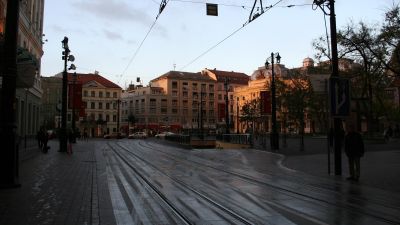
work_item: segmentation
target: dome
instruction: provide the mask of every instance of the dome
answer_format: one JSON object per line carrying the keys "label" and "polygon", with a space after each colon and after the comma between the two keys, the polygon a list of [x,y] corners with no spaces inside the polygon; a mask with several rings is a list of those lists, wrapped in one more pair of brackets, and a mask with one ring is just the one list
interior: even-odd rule
{"label": "dome", "polygon": [[308,57],[304,59],[303,62],[303,67],[313,67],[314,65],[314,60]]}

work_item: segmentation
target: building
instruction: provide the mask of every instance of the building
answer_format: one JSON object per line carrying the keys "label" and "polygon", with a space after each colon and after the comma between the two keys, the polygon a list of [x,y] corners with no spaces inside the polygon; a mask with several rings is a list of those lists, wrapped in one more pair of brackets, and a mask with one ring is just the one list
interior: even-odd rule
{"label": "building", "polygon": [[[228,93],[232,92],[233,88],[239,85],[247,84],[248,76],[241,73],[212,70],[205,69],[200,73],[196,73],[177,71],[170,71],[151,81],[149,87],[144,87],[140,85],[135,87],[133,85],[123,94],[122,107],[122,114],[123,122],[125,127],[129,126],[129,117],[135,119],[134,125],[130,122],[131,129],[141,130],[145,130],[151,133],[155,133],[166,130],[177,132],[213,132],[219,128],[218,118],[221,125],[225,126],[225,99],[226,93],[224,85],[225,78],[229,78],[231,82],[228,87]],[[218,111],[219,103],[223,104],[220,111]]]}
{"label": "building", "polygon": [[[122,89],[121,87],[102,76],[97,73],[93,74],[76,74],[76,84],[75,86],[76,90],[73,90],[73,86],[74,74],[68,74],[69,90],[69,104],[67,116],[67,124],[71,125],[72,121],[72,105],[75,104],[75,110],[76,128],[82,133],[86,131],[90,137],[103,137],[104,134],[109,134],[115,132],[119,132],[120,110],[120,101]],[[72,101],[71,96],[74,96],[76,99]],[[81,101],[80,100],[80,96],[79,92],[81,92]],[[83,102],[81,107],[79,102]]]}
{"label": "building", "polygon": [[[73,110],[75,113],[75,126],[81,134],[86,130],[90,137],[102,137],[103,135],[118,131],[119,121],[120,120],[118,112],[122,88],[117,85],[97,73],[93,74],[68,73],[67,126],[70,130],[72,126]],[[52,77],[42,77],[43,87],[42,109],[41,111],[43,122],[47,129],[56,129],[60,128],[61,118],[62,81],[62,72]]]}
{"label": "building", "polygon": [[[24,140],[28,137],[34,137],[42,124],[40,118],[42,91],[40,76],[40,72],[41,58],[43,54],[43,41],[42,43],[43,30],[44,0],[37,0],[33,1],[29,0],[20,5],[18,38],[17,43],[18,47],[17,56],[17,82],[16,91],[16,115],[17,135]],[[0,43],[3,44],[3,40],[5,27],[7,4],[7,0],[0,0]],[[25,144],[21,146],[26,146],[26,142]]]}
{"label": "building", "polygon": [[43,124],[47,130],[52,130],[60,128],[61,120],[61,111],[62,89],[62,81],[61,77],[57,77],[53,76],[54,77],[41,77],[42,89],[43,89],[42,102],[41,101],[42,106],[40,111],[41,117],[41,124]]}
{"label": "building", "polygon": [[216,127],[218,133],[225,133],[227,124],[229,128],[230,133],[235,126],[236,119],[235,121],[234,117],[234,106],[235,104],[233,92],[235,88],[247,86],[251,77],[243,73],[231,71],[223,71],[215,69],[212,70],[208,69],[203,69],[202,74],[210,77],[216,81],[217,93],[217,97],[216,101],[217,109]]}

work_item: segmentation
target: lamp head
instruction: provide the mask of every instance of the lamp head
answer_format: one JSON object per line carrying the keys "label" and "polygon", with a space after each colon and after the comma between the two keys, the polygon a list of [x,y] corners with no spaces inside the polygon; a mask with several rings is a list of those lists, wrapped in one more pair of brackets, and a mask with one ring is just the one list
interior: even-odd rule
{"label": "lamp head", "polygon": [[281,57],[278,52],[276,58],[278,65],[280,63]]}
{"label": "lamp head", "polygon": [[267,59],[265,63],[265,68],[267,69],[269,66],[269,61]]}
{"label": "lamp head", "polygon": [[69,70],[76,70],[76,66],[73,64],[72,63],[68,69]]}
{"label": "lamp head", "polygon": [[68,57],[68,61],[69,61],[73,62],[75,59],[76,58],[72,55],[69,55]]}
{"label": "lamp head", "polygon": [[67,38],[66,35],[62,41],[62,46],[64,49],[68,49],[69,48],[68,45],[68,36]]}

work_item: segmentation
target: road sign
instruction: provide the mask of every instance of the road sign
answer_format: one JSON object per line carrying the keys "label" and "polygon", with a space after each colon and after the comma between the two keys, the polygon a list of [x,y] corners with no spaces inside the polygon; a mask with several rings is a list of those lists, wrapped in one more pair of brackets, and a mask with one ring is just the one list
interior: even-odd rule
{"label": "road sign", "polygon": [[330,78],[329,82],[330,104],[331,116],[336,117],[345,117],[349,115],[350,109],[350,94],[349,79],[344,78],[340,78],[334,77],[335,78]]}
{"label": "road sign", "polygon": [[207,3],[206,6],[207,11],[207,15],[212,16],[218,16],[218,6],[217,4]]}

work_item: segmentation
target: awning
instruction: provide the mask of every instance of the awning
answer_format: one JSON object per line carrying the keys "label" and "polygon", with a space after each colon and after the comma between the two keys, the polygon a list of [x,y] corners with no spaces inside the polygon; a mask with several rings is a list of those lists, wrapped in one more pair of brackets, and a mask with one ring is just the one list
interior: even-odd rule
{"label": "awning", "polygon": [[18,47],[17,52],[17,72],[16,87],[19,88],[28,88],[33,87],[35,78],[36,75],[37,77],[37,73],[39,66],[37,59],[26,49],[24,48]]}

